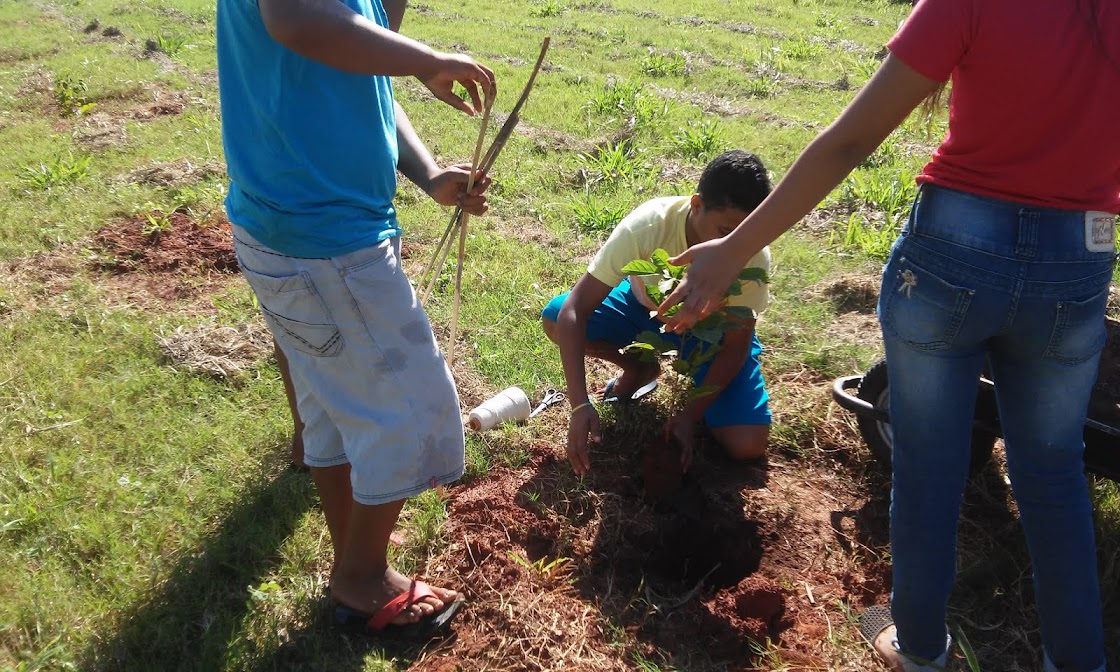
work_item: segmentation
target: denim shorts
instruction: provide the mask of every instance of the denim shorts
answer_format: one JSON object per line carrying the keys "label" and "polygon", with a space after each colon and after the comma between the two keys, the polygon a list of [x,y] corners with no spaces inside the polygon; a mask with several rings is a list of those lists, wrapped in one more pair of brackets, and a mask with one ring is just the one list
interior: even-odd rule
{"label": "denim shorts", "polygon": [[[716,428],[739,425],[771,425],[771,412],[768,406],[768,395],[761,369],[760,358],[763,348],[755,334],[752,338],[750,354],[737,375],[710,405],[703,418],[709,427]],[[638,334],[645,331],[658,331],[662,323],[649,316],[649,310],[632,295],[628,278],[611,290],[607,297],[587,320],[587,340],[606,342],[621,348],[632,343]],[[554,322],[569,293],[563,293],[552,299],[542,311],[542,317]],[[687,355],[695,340],[673,334],[661,334],[664,338],[677,342],[683,354]],[[698,385],[707,374],[711,361],[699,366],[692,377]]]}
{"label": "denim shorts", "polygon": [[464,473],[464,437],[459,403],[450,371],[436,343],[429,322],[401,266],[398,237],[334,258],[310,259],[287,256],[266,247],[241,228],[234,225],[234,246],[242,272],[253,290],[269,328],[288,359],[304,429],[305,461],[311,467],[328,467],[349,463],[354,500],[372,505],[403,499],[457,479]]}

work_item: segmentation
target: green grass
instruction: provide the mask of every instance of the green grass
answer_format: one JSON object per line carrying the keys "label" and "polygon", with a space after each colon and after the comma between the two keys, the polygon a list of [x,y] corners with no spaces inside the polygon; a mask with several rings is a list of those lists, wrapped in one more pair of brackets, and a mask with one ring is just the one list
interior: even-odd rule
{"label": "green grass", "polygon": [[[220,210],[225,184],[220,175],[172,185],[140,184],[129,174],[156,163],[187,160],[196,165],[223,162],[215,71],[214,0],[0,0],[0,295],[0,670],[114,669],[405,669],[411,661],[332,631],[323,594],[331,547],[310,481],[285,470],[289,420],[275,363],[266,360],[231,380],[196,374],[168,365],[157,335],[208,317],[228,326],[258,319],[250,293],[238,279],[195,302],[148,303],[121,296],[113,280],[90,269],[92,234],[137,213],[151,213],[153,230],[166,225],[160,213],[184,212],[200,221]],[[874,0],[758,0],[749,8],[722,0],[683,2],[522,0],[465,6],[450,0],[425,0],[405,17],[404,32],[441,50],[468,50],[496,71],[502,91],[495,109],[507,112],[545,35],[554,36],[550,56],[516,133],[495,168],[490,215],[472,220],[460,320],[461,356],[489,389],[563,387],[559,356],[540,331],[539,309],[571,286],[614,225],[645,198],[692,192],[694,175],[720,150],[736,147],[758,153],[778,179],[802,147],[841,110],[880,63],[874,56],[906,12],[906,4]],[[816,447],[828,410],[802,396],[806,379],[819,383],[864,369],[881,354],[875,334],[839,339],[829,332],[839,316],[817,289],[842,273],[875,274],[914,193],[911,180],[939,133],[912,119],[827,200],[834,231],[797,231],[774,244],[773,304],[758,323],[775,410],[774,449],[814,465],[833,462]],[[397,80],[394,91],[433,153],[445,161],[469,160],[478,122],[438,104],[415,81]],[[467,482],[528,464],[534,443],[564,441],[548,424],[467,436]],[[433,491],[409,502],[402,520],[409,534],[392,559],[404,571],[419,571],[449,543],[442,531],[448,503]],[[447,220],[447,212],[404,183],[398,201],[406,241],[420,243],[425,261]],[[620,666],[652,670],[688,669],[666,652],[647,648],[624,628],[605,620]],[[1115,556],[1120,536],[1120,493],[1113,483],[1093,482],[1103,559]],[[851,605],[828,603],[837,670],[861,669]],[[1000,635],[965,623],[964,632],[981,669],[1001,669]],[[450,323],[451,284],[443,282],[427,307],[437,327]],[[555,486],[566,497],[592,501],[587,481],[569,475]],[[1116,572],[1105,577],[1111,633],[1116,636]],[[147,115],[143,111],[169,99],[182,105],[180,113]],[[783,670],[779,648],[763,650],[765,664]],[[42,260],[61,260],[62,271],[39,270]],[[558,571],[551,557],[538,561],[540,573]],[[1011,581],[1002,587],[1029,597],[1029,589]],[[1017,645],[1017,661],[1030,655],[1029,646]]]}

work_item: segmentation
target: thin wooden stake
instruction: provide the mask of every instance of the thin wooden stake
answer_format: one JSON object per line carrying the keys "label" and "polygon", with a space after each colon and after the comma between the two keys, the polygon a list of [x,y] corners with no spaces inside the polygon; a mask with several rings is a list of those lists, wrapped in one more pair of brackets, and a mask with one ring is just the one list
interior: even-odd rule
{"label": "thin wooden stake", "polygon": [[[451,325],[448,342],[446,348],[446,355],[449,367],[454,365],[459,312],[461,300],[461,284],[465,253],[466,237],[469,219],[469,214],[460,209],[461,219],[459,226],[459,245],[456,270],[455,286]],[[472,162],[471,171],[465,193],[469,195],[474,185],[486,132],[493,103],[493,96],[487,95],[485,103],[483,116]]]}

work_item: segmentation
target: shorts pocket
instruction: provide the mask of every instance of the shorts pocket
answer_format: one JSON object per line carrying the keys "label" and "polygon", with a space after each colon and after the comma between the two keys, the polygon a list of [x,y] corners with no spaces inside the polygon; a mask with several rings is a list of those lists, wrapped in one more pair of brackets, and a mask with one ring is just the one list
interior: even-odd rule
{"label": "shorts pocket", "polygon": [[884,309],[882,316],[882,327],[894,337],[917,349],[928,351],[939,351],[951,347],[959,332],[972,300],[974,290],[954,285],[916,264],[905,256],[901,256],[887,266],[882,287]]}
{"label": "shorts pocket", "polygon": [[1061,301],[1056,304],[1055,322],[1044,357],[1048,359],[1068,364],[1077,364],[1094,356],[1103,349],[1107,336],[1104,318],[1109,291],[1107,284],[1102,291],[1083,301]]}
{"label": "shorts pocket", "polygon": [[276,334],[289,337],[282,340],[282,344],[311,355],[321,357],[335,357],[343,350],[343,341],[338,327],[307,273],[276,277],[249,270],[242,265],[242,271],[257,297],[262,313]]}

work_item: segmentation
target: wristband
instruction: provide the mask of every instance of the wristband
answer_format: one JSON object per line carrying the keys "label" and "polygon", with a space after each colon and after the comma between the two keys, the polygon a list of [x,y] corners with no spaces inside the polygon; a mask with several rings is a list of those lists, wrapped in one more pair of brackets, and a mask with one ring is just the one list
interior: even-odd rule
{"label": "wristband", "polygon": [[577,412],[583,408],[588,407],[594,407],[593,401],[586,401],[574,407],[571,411],[571,415],[573,415]]}

